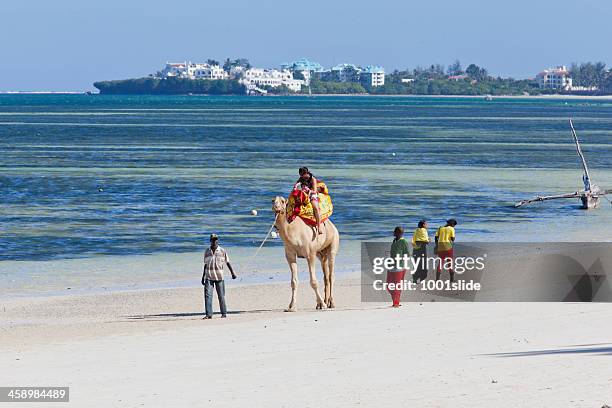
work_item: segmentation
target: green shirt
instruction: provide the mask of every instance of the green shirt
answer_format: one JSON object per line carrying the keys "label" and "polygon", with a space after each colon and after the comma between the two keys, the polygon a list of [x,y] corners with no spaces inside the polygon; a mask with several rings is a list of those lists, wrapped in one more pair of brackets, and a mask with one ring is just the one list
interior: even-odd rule
{"label": "green shirt", "polygon": [[390,257],[395,258],[399,254],[401,258],[405,255],[410,255],[408,241],[404,238],[402,238],[398,240],[394,240],[391,246]]}

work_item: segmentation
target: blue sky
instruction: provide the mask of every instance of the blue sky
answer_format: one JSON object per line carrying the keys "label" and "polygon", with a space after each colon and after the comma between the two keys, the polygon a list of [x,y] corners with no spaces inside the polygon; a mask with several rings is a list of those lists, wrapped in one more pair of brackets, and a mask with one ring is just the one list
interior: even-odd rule
{"label": "blue sky", "polygon": [[246,57],[257,66],[272,66],[304,56],[327,66],[342,62],[382,65],[388,70],[438,63],[448,65],[457,58],[465,65],[472,62],[484,66],[497,76],[530,77],[545,67],[577,61],[603,61],[612,65],[612,1],[517,0],[500,2],[479,0],[398,1],[384,0],[369,1],[317,0],[304,1],[194,0],[169,1],[111,0],[98,1],[84,0],[20,0],[3,3],[0,18],[0,90],[86,90],[97,80],[145,76],[159,69],[165,61],[202,60],[207,58]]}

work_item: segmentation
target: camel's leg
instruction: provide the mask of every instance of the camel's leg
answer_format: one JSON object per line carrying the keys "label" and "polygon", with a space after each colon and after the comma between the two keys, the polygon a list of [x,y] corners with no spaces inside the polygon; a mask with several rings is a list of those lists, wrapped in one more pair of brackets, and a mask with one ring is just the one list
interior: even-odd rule
{"label": "camel's leg", "polygon": [[328,301],[326,304],[328,308],[335,308],[335,304],[333,298],[333,288],[335,280],[335,257],[338,252],[339,248],[339,237],[336,232],[336,235],[329,250],[328,260],[329,278],[329,296]]}
{"label": "camel's leg", "polygon": [[335,273],[334,269],[335,265],[335,254],[331,253],[327,260],[328,260],[329,278],[329,295],[328,300],[326,304],[328,308],[334,308],[335,306],[333,295],[333,289],[335,278]]}
{"label": "camel's leg", "polygon": [[310,283],[316,295],[316,309],[323,309],[324,301],[319,291],[318,285],[318,281],[316,277],[315,265],[316,261],[316,253],[308,255],[307,260],[310,277]]}
{"label": "camel's leg", "polygon": [[292,292],[291,299],[290,303],[288,307],[285,311],[292,312],[297,310],[297,299],[296,299],[298,283],[298,274],[297,257],[295,253],[291,254],[286,252],[286,258],[290,268],[291,274],[291,286]]}
{"label": "camel's leg", "polygon": [[329,269],[329,263],[328,265],[329,257],[329,251],[327,248],[324,252],[318,254],[323,272],[324,280],[324,301],[325,305],[329,305],[329,301],[331,294],[330,276]]}

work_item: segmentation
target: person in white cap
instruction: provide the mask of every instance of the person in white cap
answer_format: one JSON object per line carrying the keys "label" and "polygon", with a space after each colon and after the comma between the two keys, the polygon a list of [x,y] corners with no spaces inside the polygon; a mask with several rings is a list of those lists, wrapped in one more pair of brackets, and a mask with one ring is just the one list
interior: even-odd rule
{"label": "person in white cap", "polygon": [[222,318],[227,318],[227,312],[225,298],[225,288],[223,272],[226,265],[231,273],[232,279],[236,279],[236,275],[229,261],[228,255],[225,249],[218,245],[218,236],[214,233],[210,235],[210,247],[205,250],[204,257],[204,264],[202,280],[201,282],[204,287],[205,315],[204,319],[211,319],[213,314],[213,286],[216,290]]}

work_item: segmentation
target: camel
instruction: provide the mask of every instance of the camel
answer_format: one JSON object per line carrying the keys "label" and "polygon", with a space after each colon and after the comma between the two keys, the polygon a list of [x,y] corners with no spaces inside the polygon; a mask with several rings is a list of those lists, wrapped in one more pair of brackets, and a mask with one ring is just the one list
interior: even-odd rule
{"label": "camel", "polygon": [[[316,295],[316,309],[323,309],[324,305],[331,309],[335,307],[333,296],[334,272],[334,266],[335,258],[338,252],[340,240],[338,230],[330,220],[326,220],[321,227],[322,234],[318,235],[313,227],[306,224],[299,216],[290,223],[287,219],[286,209],[287,199],[277,196],[273,201],[272,209],[276,215],[275,225],[284,244],[286,259],[289,265],[291,273],[291,282],[292,294],[290,303],[286,311],[292,312],[297,310],[296,295],[298,283],[298,276],[297,257],[303,258],[307,260],[310,277],[310,284]],[[325,298],[323,299],[319,291],[315,268],[316,257],[320,260],[324,276]]]}

